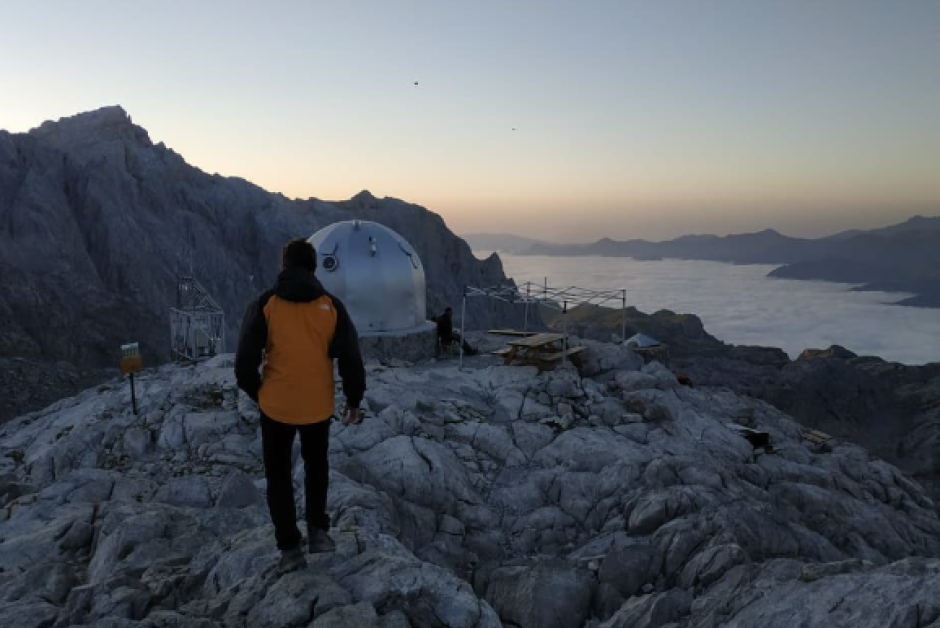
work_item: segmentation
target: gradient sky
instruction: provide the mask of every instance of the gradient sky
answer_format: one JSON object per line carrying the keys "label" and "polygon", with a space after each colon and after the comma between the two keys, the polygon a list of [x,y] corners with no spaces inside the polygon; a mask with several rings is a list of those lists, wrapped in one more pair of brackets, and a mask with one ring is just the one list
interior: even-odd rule
{"label": "gradient sky", "polygon": [[253,2],[213,1],[0,0],[0,129],[24,131],[50,119],[119,103],[149,132],[205,171],[240,176],[291,197],[348,198],[362,189],[422,204],[442,215],[456,232],[510,232],[563,240],[593,239],[599,236],[665,238],[692,232],[728,233],[773,227],[792,235],[821,235],[846,228],[882,226],[916,214],[940,215],[940,2],[929,0],[585,0]]}

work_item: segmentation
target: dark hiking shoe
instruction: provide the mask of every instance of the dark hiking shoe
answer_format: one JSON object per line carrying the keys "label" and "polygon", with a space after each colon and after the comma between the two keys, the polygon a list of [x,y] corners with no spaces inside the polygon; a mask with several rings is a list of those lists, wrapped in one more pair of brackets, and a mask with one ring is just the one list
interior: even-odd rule
{"label": "dark hiking shoe", "polygon": [[309,531],[309,537],[308,544],[310,553],[320,553],[333,552],[336,548],[336,544],[329,535],[327,531],[316,528]]}
{"label": "dark hiking shoe", "polygon": [[307,562],[300,546],[286,550],[282,550],[277,569],[278,573],[282,575],[288,573],[307,567]]}

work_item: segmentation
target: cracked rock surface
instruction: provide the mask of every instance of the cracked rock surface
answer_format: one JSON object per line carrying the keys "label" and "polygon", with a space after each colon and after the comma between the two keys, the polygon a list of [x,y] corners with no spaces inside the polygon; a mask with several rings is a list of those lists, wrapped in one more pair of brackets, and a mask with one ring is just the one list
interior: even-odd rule
{"label": "cracked rock surface", "polygon": [[[462,370],[454,360],[396,368],[369,364],[368,416],[360,426],[332,425],[330,503],[336,553],[311,556],[309,568],[281,576],[264,497],[257,409],[234,385],[231,355],[193,366],[169,366],[143,373],[138,381],[139,415],[132,415],[127,384],[115,380],[0,426],[0,626],[169,626],[580,627],[859,626],[940,627],[940,520],[922,486],[857,446],[836,441],[827,453],[817,453],[802,437],[803,428],[768,404],[727,391],[684,388],[659,364],[646,366],[603,345],[592,345],[584,378],[571,368],[540,374],[533,368],[503,366],[488,355],[469,359]],[[759,455],[729,424],[743,424],[770,434],[777,453]],[[295,447],[298,508],[302,507],[302,463]]]}

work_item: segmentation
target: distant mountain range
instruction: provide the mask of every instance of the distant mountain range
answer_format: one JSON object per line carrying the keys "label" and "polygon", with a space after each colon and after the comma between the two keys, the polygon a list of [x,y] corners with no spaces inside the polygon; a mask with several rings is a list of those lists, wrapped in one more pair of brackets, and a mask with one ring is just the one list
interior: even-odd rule
{"label": "distant mountain range", "polygon": [[495,251],[514,254],[526,254],[533,246],[549,244],[543,241],[510,234],[500,234],[476,233],[461,235],[461,237],[470,244],[471,248],[476,251]]}
{"label": "distant mountain range", "polygon": [[818,239],[792,238],[770,229],[754,233],[723,236],[707,235],[690,235],[663,242],[636,240],[619,241],[605,238],[589,244],[553,244],[505,235],[465,236],[473,248],[531,255],[627,257],[644,260],[656,260],[665,258],[718,261],[741,264],[780,264],[769,276],[782,278],[821,280],[860,284],[857,290],[879,290],[911,293],[915,296],[901,300],[898,304],[925,307],[940,307],[940,217],[916,216],[900,224],[873,230],[853,230]]}

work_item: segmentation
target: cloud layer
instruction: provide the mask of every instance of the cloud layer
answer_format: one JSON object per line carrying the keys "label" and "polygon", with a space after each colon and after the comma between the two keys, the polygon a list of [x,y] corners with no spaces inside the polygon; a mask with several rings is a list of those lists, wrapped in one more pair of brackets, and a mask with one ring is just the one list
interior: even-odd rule
{"label": "cloud layer", "polygon": [[623,258],[522,256],[500,254],[507,274],[518,282],[529,281],[540,283],[547,277],[551,286],[574,285],[599,289],[627,289],[627,304],[649,313],[662,309],[699,315],[710,333],[729,343],[782,347],[792,358],[806,348],[823,348],[839,343],[860,355],[875,355],[891,361],[914,364],[940,361],[940,309],[900,307],[889,304],[907,295],[881,292],[852,292],[850,285],[822,282],[772,279],[765,276],[775,266],[759,265],[743,266],[712,262],[675,260],[641,261]]}

